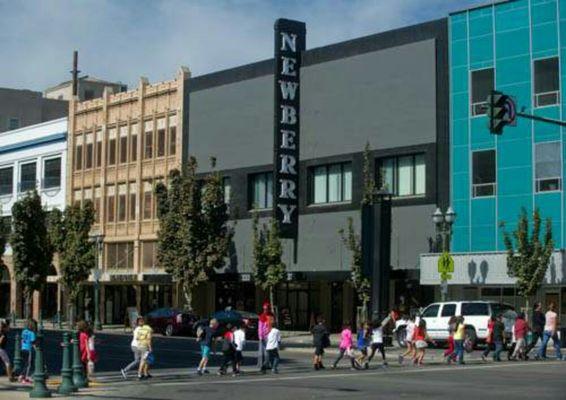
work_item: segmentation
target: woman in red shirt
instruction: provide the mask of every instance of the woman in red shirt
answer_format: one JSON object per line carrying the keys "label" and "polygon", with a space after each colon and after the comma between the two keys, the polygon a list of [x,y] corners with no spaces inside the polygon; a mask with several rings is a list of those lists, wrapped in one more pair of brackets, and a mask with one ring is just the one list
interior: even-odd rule
{"label": "woman in red shirt", "polygon": [[92,330],[88,324],[84,321],[80,321],[77,323],[77,327],[79,334],[79,346],[81,362],[83,366],[85,372],[85,376],[89,379],[93,368],[89,368],[89,363],[93,364],[96,360],[96,355],[92,343],[93,339],[92,334],[93,334]]}
{"label": "woman in red shirt", "polygon": [[424,319],[420,319],[418,325],[415,329],[414,336],[414,341],[416,352],[413,361],[416,365],[422,366],[426,350],[428,346],[428,342],[433,342],[428,335],[426,327],[426,322]]}
{"label": "woman in red shirt", "polygon": [[488,332],[486,339],[486,346],[484,351],[482,354],[482,361],[486,361],[488,355],[489,355],[490,351],[494,350],[493,339],[493,329],[495,324],[496,318],[496,317],[492,315],[489,320],[487,328]]}
{"label": "woman in red shirt", "polygon": [[528,333],[530,329],[528,323],[525,318],[525,314],[521,312],[517,317],[513,328],[516,342],[516,346],[511,358],[513,360],[517,360],[517,358],[525,359],[526,353],[526,338]]}

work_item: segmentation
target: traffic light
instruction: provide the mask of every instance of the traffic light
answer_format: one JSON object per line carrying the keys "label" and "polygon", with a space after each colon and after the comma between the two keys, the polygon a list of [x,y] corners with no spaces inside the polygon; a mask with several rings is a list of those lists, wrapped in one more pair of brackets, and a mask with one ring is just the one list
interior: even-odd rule
{"label": "traffic light", "polygon": [[487,115],[489,119],[489,129],[491,133],[500,135],[502,132],[505,125],[514,123],[516,116],[515,104],[512,98],[509,96],[497,91],[492,91],[487,100]]}

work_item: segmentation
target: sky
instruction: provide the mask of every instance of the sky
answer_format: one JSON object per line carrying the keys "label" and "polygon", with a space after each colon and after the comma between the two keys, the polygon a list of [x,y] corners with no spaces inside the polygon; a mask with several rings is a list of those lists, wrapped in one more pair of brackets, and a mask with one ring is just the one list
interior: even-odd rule
{"label": "sky", "polygon": [[193,77],[273,57],[273,25],[275,20],[282,17],[304,21],[307,26],[307,49],[317,47],[434,19],[445,17],[448,13],[487,2],[484,0],[230,0],[0,0],[0,86],[41,91],[69,79],[73,50],[79,51],[79,69],[85,74],[108,80],[125,82],[131,88],[137,87],[140,77],[145,76],[152,82],[173,79],[180,65],[190,67]]}

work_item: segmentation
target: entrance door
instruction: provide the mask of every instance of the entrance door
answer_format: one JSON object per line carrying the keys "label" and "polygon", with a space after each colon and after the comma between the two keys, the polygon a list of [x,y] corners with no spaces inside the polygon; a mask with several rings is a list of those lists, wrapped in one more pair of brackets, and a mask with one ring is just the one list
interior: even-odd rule
{"label": "entrance door", "polygon": [[0,266],[0,317],[9,317],[10,311],[10,291],[11,287],[9,273],[5,266]]}
{"label": "entrance door", "polygon": [[336,332],[340,332],[343,322],[343,282],[332,282],[331,287],[331,304],[330,327],[331,331]]}
{"label": "entrance door", "polygon": [[105,288],[105,299],[106,323],[117,324],[123,324],[125,321],[127,307],[136,307],[136,295],[134,287],[131,285],[107,285]]}

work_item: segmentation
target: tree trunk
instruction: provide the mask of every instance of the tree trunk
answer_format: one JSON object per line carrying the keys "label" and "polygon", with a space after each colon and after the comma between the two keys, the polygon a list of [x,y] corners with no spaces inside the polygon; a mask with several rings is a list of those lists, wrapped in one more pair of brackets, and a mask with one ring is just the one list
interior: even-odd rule
{"label": "tree trunk", "polygon": [[530,321],[530,300],[530,296],[525,296],[525,319],[526,321]]}
{"label": "tree trunk", "polygon": [[73,328],[75,325],[75,309],[74,300],[73,300],[69,302],[68,311],[68,317],[69,329],[73,329]]}
{"label": "tree trunk", "polygon": [[192,311],[192,291],[189,285],[183,282],[182,286],[183,294],[185,302],[185,307],[188,311]]}
{"label": "tree trunk", "polygon": [[25,319],[28,320],[33,317],[32,316],[32,300],[33,292],[27,289],[26,288],[24,295],[25,300],[24,311]]}
{"label": "tree trunk", "polygon": [[278,312],[276,312],[274,302],[274,293],[273,286],[270,286],[269,289],[269,296],[271,307],[271,311],[273,314],[275,318],[275,324],[278,325]]}

